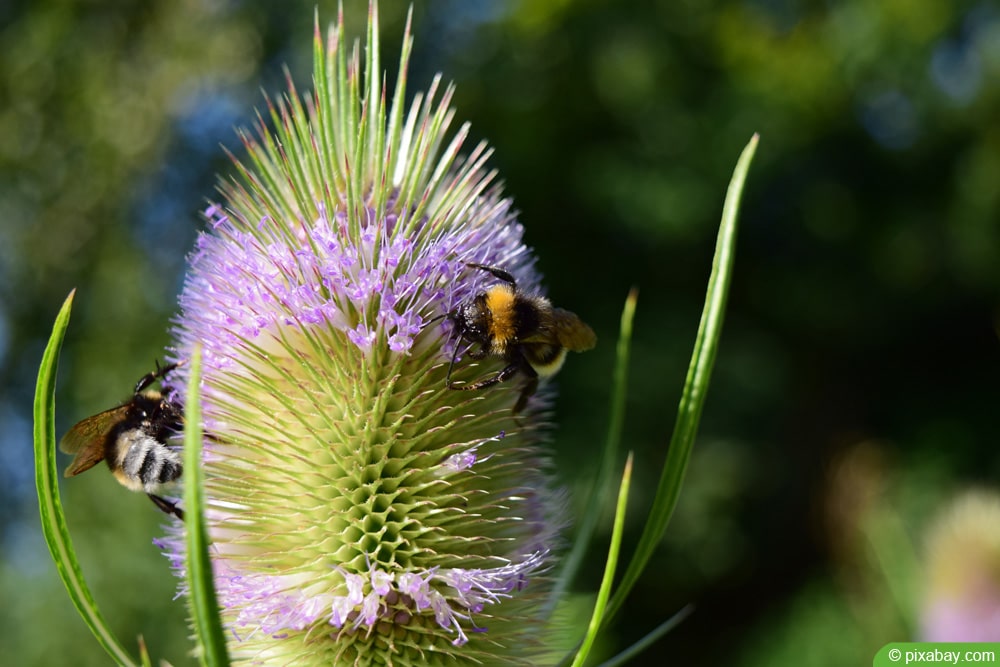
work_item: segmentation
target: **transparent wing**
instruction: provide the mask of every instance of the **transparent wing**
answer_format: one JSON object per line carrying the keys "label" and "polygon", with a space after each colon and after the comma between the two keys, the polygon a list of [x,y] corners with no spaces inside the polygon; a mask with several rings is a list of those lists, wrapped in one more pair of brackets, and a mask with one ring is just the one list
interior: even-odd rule
{"label": "transparent wing", "polygon": [[596,344],[596,336],[592,329],[575,314],[569,311],[559,308],[553,308],[552,315],[552,328],[560,345],[573,352],[582,352],[593,348]]}
{"label": "transparent wing", "polygon": [[124,416],[128,406],[120,406],[89,417],[81,421],[71,428],[62,438],[59,445],[61,451],[76,455],[64,473],[64,477],[71,477],[84,472],[103,460],[105,453],[105,442],[110,431]]}

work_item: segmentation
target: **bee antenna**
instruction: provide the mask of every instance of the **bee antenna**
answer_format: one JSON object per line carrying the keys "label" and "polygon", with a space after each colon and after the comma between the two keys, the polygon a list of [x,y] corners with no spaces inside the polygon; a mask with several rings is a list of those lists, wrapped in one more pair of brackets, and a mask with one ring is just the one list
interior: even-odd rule
{"label": "bee antenna", "polygon": [[457,358],[459,348],[462,340],[460,335],[455,343],[455,347],[449,365],[446,377],[446,386],[450,389],[454,389],[451,379],[450,380],[453,367]]}
{"label": "bee antenna", "polygon": [[452,313],[443,313],[431,319],[426,322],[421,329],[428,327],[432,324],[438,321],[449,317]]}
{"label": "bee antenna", "polygon": [[135,387],[134,393],[138,394],[159,379],[163,378],[169,373],[184,363],[183,361],[176,363],[171,363],[161,367],[159,360],[154,360],[155,371],[148,373],[140,378]]}
{"label": "bee antenna", "polygon": [[498,267],[477,263],[465,262],[467,266],[488,272],[500,280],[507,283],[516,288],[516,281],[512,274],[505,270]]}

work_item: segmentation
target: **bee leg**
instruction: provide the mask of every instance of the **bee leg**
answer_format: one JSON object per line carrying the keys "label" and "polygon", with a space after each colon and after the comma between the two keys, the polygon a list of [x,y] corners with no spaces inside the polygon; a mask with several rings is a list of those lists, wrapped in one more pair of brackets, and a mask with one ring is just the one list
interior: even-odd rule
{"label": "bee leg", "polygon": [[524,367],[519,363],[512,363],[494,375],[479,381],[470,384],[460,385],[454,385],[449,382],[448,386],[450,389],[470,391],[486,388],[507,380]]}
{"label": "bee leg", "polygon": [[159,496],[152,494],[147,494],[151,501],[163,512],[175,516],[182,521],[184,520],[184,511],[178,507],[176,503],[171,502]]}
{"label": "bee leg", "polygon": [[499,279],[510,284],[511,286],[516,287],[516,282],[513,276],[508,272],[500,268],[476,263],[466,263],[467,266],[487,271]]}
{"label": "bee leg", "polygon": [[518,400],[513,409],[512,414],[516,415],[520,413],[526,405],[530,397],[535,394],[539,385],[539,379],[537,373],[532,373],[525,384],[519,397]]}
{"label": "bee leg", "polygon": [[[449,365],[446,377],[446,384],[449,389],[463,389],[466,387],[454,385],[451,380],[451,376],[454,364],[457,358],[461,341],[461,339],[456,345]],[[469,357],[476,360],[481,360],[487,356],[487,350],[483,348],[476,350],[471,348],[466,351],[466,353]]]}

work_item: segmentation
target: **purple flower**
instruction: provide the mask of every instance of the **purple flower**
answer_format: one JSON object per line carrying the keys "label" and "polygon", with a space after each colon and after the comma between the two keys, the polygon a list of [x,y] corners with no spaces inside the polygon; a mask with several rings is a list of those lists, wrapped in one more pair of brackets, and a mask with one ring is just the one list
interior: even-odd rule
{"label": "purple flower", "polygon": [[[496,281],[492,275],[466,266],[468,262],[502,266],[527,290],[538,290],[539,279],[514,212],[483,165],[490,152],[481,144],[459,158],[465,126],[448,139],[452,90],[436,83],[404,110],[408,29],[394,98],[385,99],[378,57],[377,10],[372,8],[365,70],[344,40],[342,19],[324,44],[316,31],[315,92],[303,103],[295,89],[270,107],[273,133],[262,124],[255,137],[245,136],[249,159],[238,166],[240,179],[222,185],[224,201],[204,211],[209,224],[193,252],[175,329],[175,360],[187,359],[195,345],[203,348],[204,463],[216,584],[235,659],[282,664],[423,664],[454,659],[487,663],[536,664],[546,647],[548,577],[562,524],[562,498],[552,487],[549,462],[541,446],[545,389],[514,416],[523,377],[476,392],[449,391],[444,378],[455,344],[446,314]],[[502,367],[497,360],[474,361],[465,355],[454,371],[464,379],[475,379]],[[181,524],[160,542],[176,571],[184,571]],[[170,375],[171,388],[183,402],[187,368]]]}
{"label": "purple flower", "polygon": [[937,642],[991,642],[1000,640],[1000,496],[993,492],[973,491],[960,496],[947,507],[930,530],[927,541],[924,603],[921,616],[921,640]]}

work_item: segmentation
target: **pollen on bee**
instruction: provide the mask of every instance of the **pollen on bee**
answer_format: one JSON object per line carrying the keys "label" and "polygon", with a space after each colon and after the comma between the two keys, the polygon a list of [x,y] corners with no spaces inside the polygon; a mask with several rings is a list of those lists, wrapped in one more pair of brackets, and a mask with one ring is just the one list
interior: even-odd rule
{"label": "pollen on bee", "polygon": [[502,349],[516,334],[517,325],[514,308],[516,298],[514,290],[508,285],[496,285],[488,289],[486,293],[486,304],[491,315],[491,332],[495,347]]}

